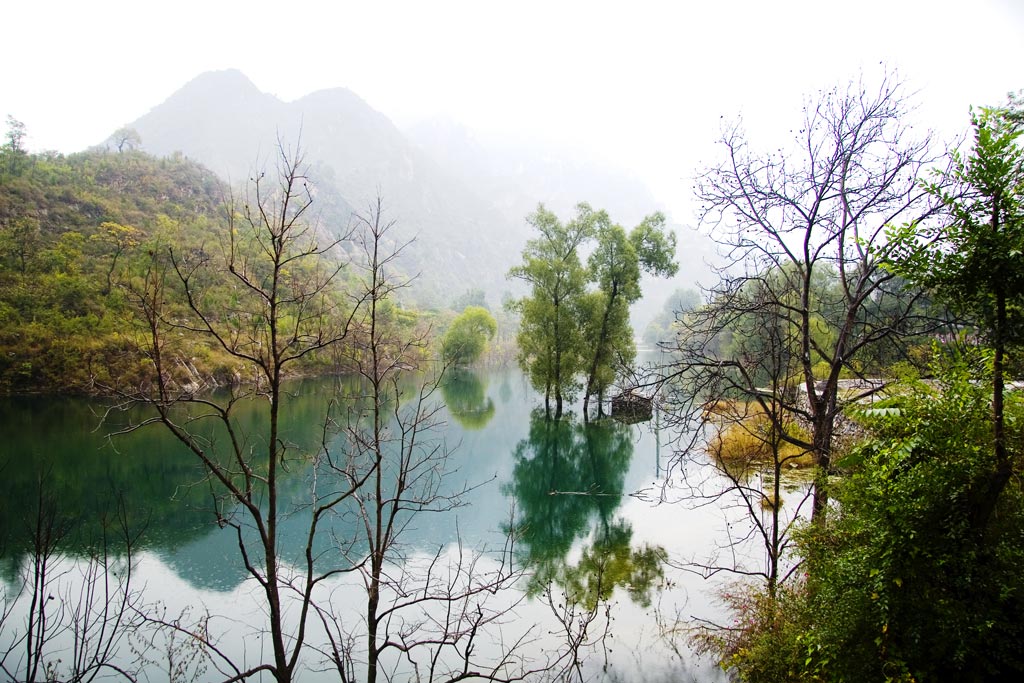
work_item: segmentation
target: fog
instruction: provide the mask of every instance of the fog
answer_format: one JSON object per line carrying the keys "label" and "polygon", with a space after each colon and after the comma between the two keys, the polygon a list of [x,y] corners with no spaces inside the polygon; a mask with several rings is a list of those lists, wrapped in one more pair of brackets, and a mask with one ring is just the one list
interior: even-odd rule
{"label": "fog", "polygon": [[[1024,6],[1015,0],[866,2],[853,5],[802,0],[781,3],[735,0],[712,3],[681,3],[523,2],[507,5],[466,1],[353,3],[319,2],[289,3],[186,0],[162,5],[121,1],[17,3],[3,10],[7,30],[0,49],[5,65],[0,112],[27,124],[29,150],[74,152],[102,142],[119,126],[136,121],[202,72],[232,68],[243,72],[259,90],[289,103],[317,90],[348,87],[457,176],[475,171],[453,165],[460,150],[445,148],[445,135],[423,136],[423,130],[458,130],[494,155],[491,174],[522,175],[516,199],[505,199],[507,214],[522,223],[523,208],[544,201],[563,214],[574,204],[576,191],[626,225],[655,210],[665,211],[689,247],[678,282],[663,284],[646,304],[649,316],[673,288],[708,281],[707,257],[713,250],[686,230],[698,228],[691,192],[692,178],[718,154],[715,142],[723,124],[741,119],[752,143],[766,149],[784,145],[801,122],[801,105],[818,90],[861,80],[869,85],[895,73],[912,95],[918,127],[936,129],[938,140],[955,140],[967,127],[969,106],[1002,102],[1008,91],[1022,88],[1020,47],[1024,34]],[[517,167],[514,160],[525,150],[531,151]]]}
{"label": "fog", "polygon": [[803,95],[858,76],[877,77],[880,63],[897,71],[919,94],[921,123],[951,134],[966,125],[968,105],[1000,102],[1008,90],[1021,88],[1020,47],[1024,34],[1024,6],[1014,0],[920,0],[901,2],[870,0],[854,5],[803,0],[783,3],[732,0],[713,3],[518,2],[512,4],[457,2],[202,2],[191,0],[165,4],[102,0],[91,3],[41,1],[14,3],[4,8],[5,37],[0,49],[6,67],[0,92],[0,112],[27,123],[30,149],[72,152],[100,142],[118,126],[138,118],[194,76],[210,69],[239,68],[262,90],[289,100],[322,88],[347,86],[403,128],[440,114],[478,130],[560,143],[628,170],[649,185],[658,202],[682,222],[692,221],[687,182],[701,162],[713,155],[720,117],[742,115],[751,134],[772,145],[796,123]]}

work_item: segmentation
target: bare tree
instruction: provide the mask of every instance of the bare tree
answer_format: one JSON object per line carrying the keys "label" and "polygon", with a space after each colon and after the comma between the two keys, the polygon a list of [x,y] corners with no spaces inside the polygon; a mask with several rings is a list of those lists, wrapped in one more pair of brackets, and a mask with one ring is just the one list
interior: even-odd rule
{"label": "bare tree", "polygon": [[[696,560],[685,567],[708,577],[720,573],[762,580],[767,594],[774,598],[778,587],[800,564],[788,555],[792,530],[803,510],[811,492],[794,472],[812,460],[805,429],[790,409],[800,386],[799,363],[792,351],[798,331],[780,320],[770,305],[773,294],[752,282],[725,307],[712,303],[691,315],[691,324],[714,326],[716,315],[732,317],[732,338],[728,343],[730,355],[738,361],[735,365],[705,366],[692,376],[704,389],[698,424],[692,433],[702,442],[707,442],[707,454],[691,447],[684,456],[713,464],[713,476],[684,476],[692,500],[726,509],[729,520],[725,545],[710,560]],[[733,317],[734,307],[741,296],[749,309],[740,319]]]}
{"label": "bare tree", "polygon": [[130,645],[144,671],[159,672],[168,683],[183,683],[190,681],[202,680],[211,662],[216,666],[218,655],[222,655],[214,642],[210,629],[211,616],[207,613],[192,618],[192,607],[185,607],[176,618],[168,618],[166,605],[154,606],[152,613],[144,616],[144,626],[134,633]]}
{"label": "bare tree", "polygon": [[[120,502],[115,512],[100,519],[98,537],[91,539],[75,538],[83,532],[83,520],[71,519],[61,511],[58,498],[47,475],[39,477],[33,509],[24,511],[28,545],[18,581],[0,589],[0,670],[7,679],[20,681],[57,680],[79,683],[116,678],[134,682],[139,662],[128,654],[127,640],[139,629],[144,611],[141,594],[134,585],[134,550],[140,533],[130,527],[124,507]],[[85,554],[78,558],[75,545]]]}
{"label": "bare tree", "polygon": [[357,243],[363,254],[363,273],[354,295],[362,305],[353,325],[350,363],[360,380],[361,392],[345,398],[338,425],[348,451],[371,474],[365,485],[354,493],[352,514],[360,531],[356,539],[337,539],[352,565],[358,567],[367,600],[359,622],[334,610],[335,600],[319,601],[318,610],[329,641],[324,654],[342,681],[412,680],[436,682],[470,679],[512,681],[549,668],[551,662],[531,663],[523,649],[535,636],[532,627],[521,628],[519,634],[488,651],[487,644],[509,627],[521,595],[509,592],[522,573],[513,567],[511,534],[503,547],[492,552],[464,547],[462,539],[425,553],[411,546],[406,532],[419,516],[450,513],[464,504],[464,496],[478,484],[456,483],[451,477],[448,447],[432,435],[439,426],[442,404],[435,398],[445,367],[434,368],[427,351],[429,329],[404,329],[394,296],[409,283],[396,275],[395,261],[409,243],[391,243],[392,222],[385,219],[380,198],[359,218]]}
{"label": "bare tree", "polygon": [[844,373],[863,379],[872,368],[864,361],[880,348],[920,329],[914,310],[919,294],[883,266],[889,248],[884,237],[887,226],[924,220],[935,210],[919,181],[934,160],[928,135],[917,137],[904,120],[909,108],[902,86],[887,75],[875,92],[860,82],[826,92],[805,107],[805,118],[790,152],[753,153],[739,124],[726,128],[721,138],[725,159],[698,177],[695,191],[702,204],[702,219],[729,258],[718,284],[709,292],[710,309],[701,314],[681,316],[679,337],[671,346],[677,357],[666,377],[701,400],[681,402],[678,418],[687,423],[698,417],[706,402],[718,396],[758,402],[767,373],[723,342],[746,316],[770,316],[780,328],[795,371],[786,384],[794,390],[773,394],[768,412],[808,426],[808,436],[779,430],[781,438],[812,454],[816,468],[812,516],[823,520],[828,501],[826,480],[831,470],[837,421],[844,407],[879,390],[879,384],[869,381],[843,390],[840,379]]}
{"label": "bare tree", "polygon": [[[216,501],[217,523],[234,529],[242,562],[264,595],[273,659],[248,666],[222,658],[229,680],[242,680],[265,670],[279,681],[292,681],[307,639],[307,629],[316,585],[352,567],[319,567],[314,546],[320,525],[329,512],[356,491],[370,473],[341,465],[326,494],[311,486],[302,563],[292,570],[281,563],[279,524],[288,512],[280,500],[280,480],[289,464],[314,464],[318,454],[296,451],[280,430],[281,405],[288,397],[283,385],[289,366],[345,340],[358,302],[348,310],[335,289],[342,265],[335,252],[343,238],[326,238],[309,215],[313,195],[303,171],[301,155],[279,144],[276,174],[269,178],[262,172],[251,180],[244,202],[230,204],[220,260],[201,249],[182,254],[172,246],[163,254],[154,254],[150,268],[131,290],[145,320],[149,337],[146,352],[153,364],[153,384],[132,396],[126,406],[141,402],[154,409],[155,416],[126,427],[130,430],[158,422],[191,451],[205,467],[214,490],[222,492]],[[253,373],[254,384],[234,389],[226,401],[196,395],[195,388],[174,380],[164,336],[169,329],[208,339]],[[242,402],[255,399],[267,402],[267,416],[260,433],[245,433],[235,417]],[[189,317],[172,318],[166,314],[167,287],[176,286],[187,303]],[[230,295],[218,301],[213,284],[223,272],[229,273]],[[294,599],[293,617],[286,616]],[[326,430],[322,449],[328,449]]]}
{"label": "bare tree", "polygon": [[[460,540],[426,553],[414,548],[405,534],[416,515],[448,513],[460,506],[472,486],[447,479],[448,449],[431,435],[441,417],[441,403],[435,397],[444,368],[418,376],[431,363],[427,347],[429,331],[410,324],[394,299],[406,282],[394,279],[396,261],[406,244],[393,245],[380,200],[357,220],[362,258],[345,284],[347,299],[339,292],[341,265],[330,257],[340,238],[321,243],[321,233],[307,221],[312,195],[301,172],[301,158],[280,147],[276,184],[261,174],[251,181],[249,201],[231,207],[218,261],[206,248],[154,250],[147,269],[128,288],[144,319],[153,378],[121,406],[148,405],[153,416],[130,423],[125,431],[160,423],[203,464],[214,497],[216,522],[233,530],[242,563],[260,589],[267,620],[259,631],[269,636],[273,656],[258,662],[235,661],[214,643],[208,617],[194,623],[162,617],[147,620],[164,635],[146,641],[170,648],[166,667],[186,677],[210,665],[228,682],[268,674],[278,681],[291,681],[319,655],[344,681],[412,676],[425,681],[485,680],[514,681],[552,670],[565,656],[558,652],[529,655],[526,648],[540,637],[537,626],[513,623],[521,593],[508,591],[523,572],[513,566],[514,536],[498,549],[468,549]],[[284,382],[288,367],[319,351],[357,373],[360,389],[332,399],[325,411],[319,450],[305,453],[289,442],[281,427],[281,405],[289,398]],[[200,387],[174,371],[169,333],[181,332],[211,341],[250,372],[252,384],[233,388],[226,398],[199,395]],[[299,519],[304,518],[302,561],[290,564],[282,559],[280,531],[285,518]],[[309,498],[294,507],[283,502],[282,476],[301,467],[310,477]],[[334,599],[345,589],[344,574],[361,579],[367,600],[358,621],[345,610],[351,599]],[[250,400],[266,400],[266,414],[257,427],[242,428],[239,413]],[[327,521],[358,522],[355,536],[329,532]],[[183,296],[188,313],[172,312],[172,290]],[[203,643],[199,653],[175,644],[178,636]],[[226,271],[231,286],[226,296],[222,276]],[[326,551],[322,540],[330,534],[334,544]]]}

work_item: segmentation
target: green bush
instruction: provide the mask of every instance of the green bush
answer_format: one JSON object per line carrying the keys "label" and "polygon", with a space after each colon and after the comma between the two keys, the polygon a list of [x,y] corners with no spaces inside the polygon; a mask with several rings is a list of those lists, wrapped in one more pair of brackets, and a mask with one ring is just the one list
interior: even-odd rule
{"label": "green bush", "polygon": [[497,323],[488,310],[478,306],[469,306],[458,316],[454,320],[442,340],[442,354],[446,362],[458,365],[470,364],[479,358],[485,350],[489,340],[493,339],[497,331]]}
{"label": "green bush", "polygon": [[[1018,474],[999,496],[996,513],[983,530],[971,525],[971,502],[995,466],[989,388],[982,358],[945,369],[939,390],[922,384],[906,386],[892,398],[862,410],[860,417],[873,434],[839,463],[850,473],[832,487],[837,507],[826,525],[809,525],[799,537],[806,578],[772,598],[756,588],[745,591],[728,603],[739,618],[736,629],[702,641],[743,681],[965,681],[1020,680],[1024,667],[1020,645],[1024,632],[1024,502]],[[1007,405],[1008,440],[1019,472],[1024,434],[1024,407],[1019,397],[1011,397]]]}

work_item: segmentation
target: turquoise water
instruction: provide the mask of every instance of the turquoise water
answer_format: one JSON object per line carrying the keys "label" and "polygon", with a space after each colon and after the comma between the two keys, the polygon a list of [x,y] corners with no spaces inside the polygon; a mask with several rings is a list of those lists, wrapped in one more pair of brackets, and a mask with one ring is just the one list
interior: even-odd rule
{"label": "turquoise water", "polygon": [[[438,414],[438,424],[423,436],[446,454],[440,494],[461,494],[452,509],[406,516],[401,546],[392,559],[396,571],[408,571],[412,583],[428,558],[459,558],[479,553],[480,572],[495,568],[499,550],[512,538],[515,563],[525,578],[491,599],[492,609],[508,611],[496,626],[505,644],[519,634],[532,633],[523,652],[538,662],[563,645],[546,590],[557,608],[569,594],[578,600],[577,615],[592,610],[595,616],[583,654],[585,674],[612,680],[718,680],[711,665],[675,648],[683,639],[666,635],[677,619],[716,614],[707,583],[671,566],[715,550],[727,512],[713,507],[689,507],[658,502],[673,495],[665,488],[664,467],[671,454],[671,434],[657,433],[654,422],[631,426],[605,419],[586,424],[575,415],[553,423],[538,410],[542,403],[517,370],[500,370],[452,375],[435,397],[446,405]],[[225,654],[250,664],[270,652],[259,627],[264,623],[260,591],[241,563],[235,532],[215,525],[215,508],[232,513],[195,459],[158,425],[111,437],[129,417],[114,411],[103,422],[104,402],[53,398],[16,398],[0,402],[6,437],[0,450],[3,556],[0,564],[8,603],[17,605],[2,627],[5,644],[17,635],[25,605],[15,600],[19,581],[32,562],[32,523],[39,505],[40,482],[68,528],[57,553],[65,565],[79,565],[105,532],[117,549],[114,521],[120,509],[136,534],[133,582],[147,608],[169,616],[210,614],[209,628]],[[289,384],[289,398],[283,402],[283,437],[291,455],[280,488],[284,511],[279,554],[285,563],[297,566],[302,562],[314,468],[308,454],[329,452],[341,458],[348,444],[342,431],[324,433],[323,424],[333,396],[355,393],[357,386],[331,380],[308,380]],[[319,568],[349,567],[361,553],[362,521],[353,506],[325,521],[314,545]],[[334,620],[357,635],[366,593],[356,572],[346,572],[325,583],[317,598],[330,605]],[[256,449],[265,405],[255,402],[240,405],[238,428]],[[317,671],[323,657],[310,648],[301,680],[337,680],[337,675]],[[204,671],[188,670],[200,680],[222,679],[212,662]],[[321,644],[327,635],[319,625],[310,634],[311,643]],[[167,638],[148,641],[153,650],[168,648]],[[344,409],[333,406],[335,423],[344,424]],[[493,633],[484,649],[502,650]],[[120,643],[122,657],[132,656],[129,642]],[[168,678],[151,665],[152,681]],[[225,438],[212,429],[204,433],[213,440]]]}

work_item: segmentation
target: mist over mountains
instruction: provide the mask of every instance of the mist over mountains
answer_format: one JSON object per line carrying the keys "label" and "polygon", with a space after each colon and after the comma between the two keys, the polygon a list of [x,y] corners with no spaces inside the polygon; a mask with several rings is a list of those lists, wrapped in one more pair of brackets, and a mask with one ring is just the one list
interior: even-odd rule
{"label": "mist over mountains", "polygon": [[656,199],[642,182],[619,169],[613,169],[586,158],[580,151],[524,139],[512,139],[478,133],[449,119],[433,118],[418,122],[408,129],[407,135],[449,173],[487,198],[502,212],[521,220],[536,208],[538,201],[560,216],[570,216],[579,202],[587,202],[596,208],[606,210],[615,221],[631,228],[657,209]]}
{"label": "mist over mountains", "polygon": [[[406,275],[418,275],[413,290],[420,306],[444,306],[468,288],[484,288],[492,305],[499,305],[503,293],[516,288],[504,275],[520,258],[521,249],[531,234],[525,218],[540,201],[566,219],[581,200],[608,210],[613,220],[630,227],[658,208],[650,192],[635,178],[576,157],[569,152],[514,141],[484,140],[454,122],[436,119],[418,124],[405,133],[354,93],[344,88],[317,91],[289,103],[261,91],[237,69],[202,73],[130,126],[139,132],[144,150],[163,157],[179,152],[207,166],[236,186],[260,169],[272,170],[279,140],[287,147],[300,146],[318,193],[315,202],[322,226],[335,235],[350,225],[352,212],[365,212],[379,194],[399,241],[416,238],[400,263]],[[683,279],[693,281],[683,262]]]}

